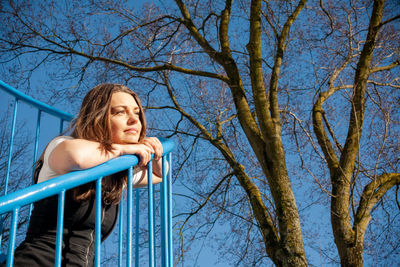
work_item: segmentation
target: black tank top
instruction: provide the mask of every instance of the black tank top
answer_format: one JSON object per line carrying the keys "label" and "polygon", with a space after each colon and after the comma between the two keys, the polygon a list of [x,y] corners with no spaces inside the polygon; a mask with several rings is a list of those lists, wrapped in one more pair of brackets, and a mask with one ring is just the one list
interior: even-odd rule
{"label": "black tank top", "polygon": [[[25,240],[21,244],[15,251],[14,266],[54,266],[55,254],[58,197],[57,195],[35,202]],[[94,247],[95,211],[94,198],[81,202],[74,201],[72,197],[72,190],[67,190],[65,197],[65,203],[63,241],[62,266],[93,266],[94,256]],[[119,205],[107,204],[103,203],[102,208],[102,214],[101,237],[102,241],[111,233],[116,223],[118,215]]]}

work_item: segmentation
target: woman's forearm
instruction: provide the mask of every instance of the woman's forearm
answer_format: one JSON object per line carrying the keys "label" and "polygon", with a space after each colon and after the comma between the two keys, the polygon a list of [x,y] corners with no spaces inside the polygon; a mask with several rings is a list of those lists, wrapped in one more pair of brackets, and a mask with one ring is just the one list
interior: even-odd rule
{"label": "woman's forearm", "polygon": [[[134,154],[140,157],[139,166],[143,167],[147,165],[148,162],[151,158],[151,154],[155,152],[153,148],[143,144],[113,144],[113,150],[109,151],[104,150],[99,142],[80,139],[72,139],[70,140],[66,140],[56,146],[49,156],[49,166],[55,171],[60,174],[64,174],[76,170],[87,169],[96,166],[116,157],[127,154]],[[161,159],[156,160],[153,168],[156,176],[161,177]]]}
{"label": "woman's forearm", "polygon": [[49,157],[49,164],[52,169],[58,173],[63,174],[76,170],[87,169],[96,166],[105,162],[120,155],[120,151],[114,150],[110,152],[105,150],[101,147],[100,143],[92,141],[81,139],[73,139],[71,140],[66,140],[59,144],[55,148],[51,153]]}

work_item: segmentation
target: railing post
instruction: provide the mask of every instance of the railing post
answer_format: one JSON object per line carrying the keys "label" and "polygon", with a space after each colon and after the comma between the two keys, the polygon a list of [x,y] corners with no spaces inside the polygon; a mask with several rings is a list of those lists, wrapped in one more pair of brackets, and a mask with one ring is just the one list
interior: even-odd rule
{"label": "railing post", "polygon": [[58,201],[57,220],[57,224],[56,243],[55,266],[60,267],[61,265],[62,257],[62,253],[63,233],[64,213],[65,201],[65,190],[62,190],[58,195]]}
{"label": "railing post", "polygon": [[163,267],[167,267],[168,261],[168,247],[167,230],[168,226],[167,221],[168,223],[167,214],[167,187],[166,158],[164,155],[162,158],[162,173],[161,194],[161,228],[161,247],[162,265]]}
{"label": "railing post", "polygon": [[13,210],[11,226],[10,227],[10,232],[8,250],[7,262],[6,266],[9,267],[13,266],[14,257],[15,243],[18,221],[19,207]]}
{"label": "railing post", "polygon": [[149,240],[149,267],[154,267],[154,248],[155,250],[154,241],[154,226],[153,219],[154,209],[153,188],[153,182],[152,165],[152,161],[150,160],[148,164],[148,170],[147,168],[148,174],[148,220]]}
{"label": "railing post", "polygon": [[11,163],[12,157],[12,150],[13,146],[15,129],[17,112],[18,104],[18,98],[15,98],[14,105],[13,117],[12,124],[10,139],[9,146],[8,157],[6,170],[6,174],[4,194],[5,196],[8,192],[8,185],[10,170]]}
{"label": "railing post", "polygon": [[124,202],[121,196],[121,200],[119,204],[119,221],[118,244],[118,266],[121,267],[122,267],[123,244],[122,242],[123,236],[123,212]]}
{"label": "railing post", "polygon": [[168,173],[167,193],[168,195],[168,253],[169,267],[173,267],[173,252],[172,231],[172,153],[168,153],[167,156],[168,164],[169,168]]}
{"label": "railing post", "polygon": [[95,266],[99,267],[101,262],[101,233],[102,211],[102,177],[101,177],[96,180],[95,206],[95,259],[94,266]]}
{"label": "railing post", "polygon": [[127,250],[126,261],[126,265],[127,267],[131,267],[132,265],[132,229],[133,223],[132,219],[133,203],[133,186],[132,182],[133,178],[133,171],[131,166],[128,170],[127,192],[127,242],[126,246]]}
{"label": "railing post", "polygon": [[37,159],[37,155],[39,139],[40,130],[41,118],[41,111],[42,110],[38,109],[36,125],[35,139],[34,150],[34,154],[33,161],[34,165]]}
{"label": "railing post", "polygon": [[60,127],[59,125],[60,129],[59,127],[59,133],[62,134],[63,132],[63,128],[64,120],[62,119],[60,119]]}
{"label": "railing post", "polygon": [[[5,196],[8,192],[8,184],[10,172],[11,163],[12,155],[12,151],[14,139],[15,128],[17,111],[18,103],[18,98],[15,98],[14,103],[13,115],[11,131],[10,136],[9,147],[7,163],[6,172],[6,176],[4,186],[4,194]],[[1,215],[0,222],[0,247],[2,243],[3,232],[4,222],[4,215]]]}
{"label": "railing post", "polygon": [[140,189],[138,188],[134,191],[136,191],[136,198],[135,203],[136,209],[135,216],[136,220],[135,225],[135,267],[139,267],[139,233],[140,227],[139,229],[140,223]]}
{"label": "railing post", "polygon": [[[34,148],[33,163],[33,165],[34,167],[37,159],[38,144],[39,142],[40,126],[41,116],[41,111],[42,110],[38,109],[36,125],[35,141]],[[30,221],[30,217],[33,207],[33,203],[31,203],[29,207],[29,211],[28,224],[28,226]],[[32,177],[33,179],[34,172],[34,168],[32,171]],[[32,182],[34,182],[33,180],[32,178]]]}

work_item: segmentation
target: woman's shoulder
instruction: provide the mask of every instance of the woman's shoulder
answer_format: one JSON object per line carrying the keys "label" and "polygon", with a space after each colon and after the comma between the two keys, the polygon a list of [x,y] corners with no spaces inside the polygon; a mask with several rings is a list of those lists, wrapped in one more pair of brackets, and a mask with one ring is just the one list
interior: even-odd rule
{"label": "woman's shoulder", "polygon": [[74,139],[73,137],[69,136],[60,136],[62,135],[58,136],[54,138],[49,142],[48,146],[52,146],[51,145],[55,147],[57,145],[66,140],[70,140]]}
{"label": "woman's shoulder", "polygon": [[62,141],[74,139],[72,136],[63,135],[59,135],[61,136],[58,136],[52,139],[49,143],[49,144],[53,142],[62,142]]}
{"label": "woman's shoulder", "polygon": [[38,183],[43,181],[48,180],[58,175],[50,166],[48,162],[49,161],[49,157],[51,153],[55,148],[58,145],[64,141],[67,140],[73,139],[73,137],[69,136],[57,136],[50,141],[45,149],[43,157],[43,165],[40,171],[38,179]]}
{"label": "woman's shoulder", "polygon": [[55,147],[61,143],[66,140],[69,140],[74,139],[73,137],[69,136],[58,136],[54,138],[53,138],[48,144],[45,150],[45,158],[53,151]]}

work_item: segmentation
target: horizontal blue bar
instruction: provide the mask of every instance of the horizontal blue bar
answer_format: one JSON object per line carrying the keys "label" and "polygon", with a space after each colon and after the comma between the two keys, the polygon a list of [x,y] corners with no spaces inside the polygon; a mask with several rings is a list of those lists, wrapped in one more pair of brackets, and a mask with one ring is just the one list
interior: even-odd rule
{"label": "horizontal blue bar", "polygon": [[[8,194],[0,197],[0,214],[12,211],[16,207],[21,207],[30,203],[49,197],[58,193],[63,190],[68,190],[86,183],[91,182],[102,176],[107,176],[126,169],[132,166],[136,166],[140,159],[135,155],[125,155],[118,158],[112,159],[100,165],[89,169],[71,172],[57,177]],[[172,151],[174,144],[172,140],[164,138],[159,138],[163,146],[163,155],[167,154]]]}
{"label": "horizontal blue bar", "polygon": [[51,106],[41,102],[19,91],[0,80],[0,88],[17,98],[17,99],[22,101],[35,107],[38,109],[64,120],[71,121],[74,117],[70,114],[54,108]]}

